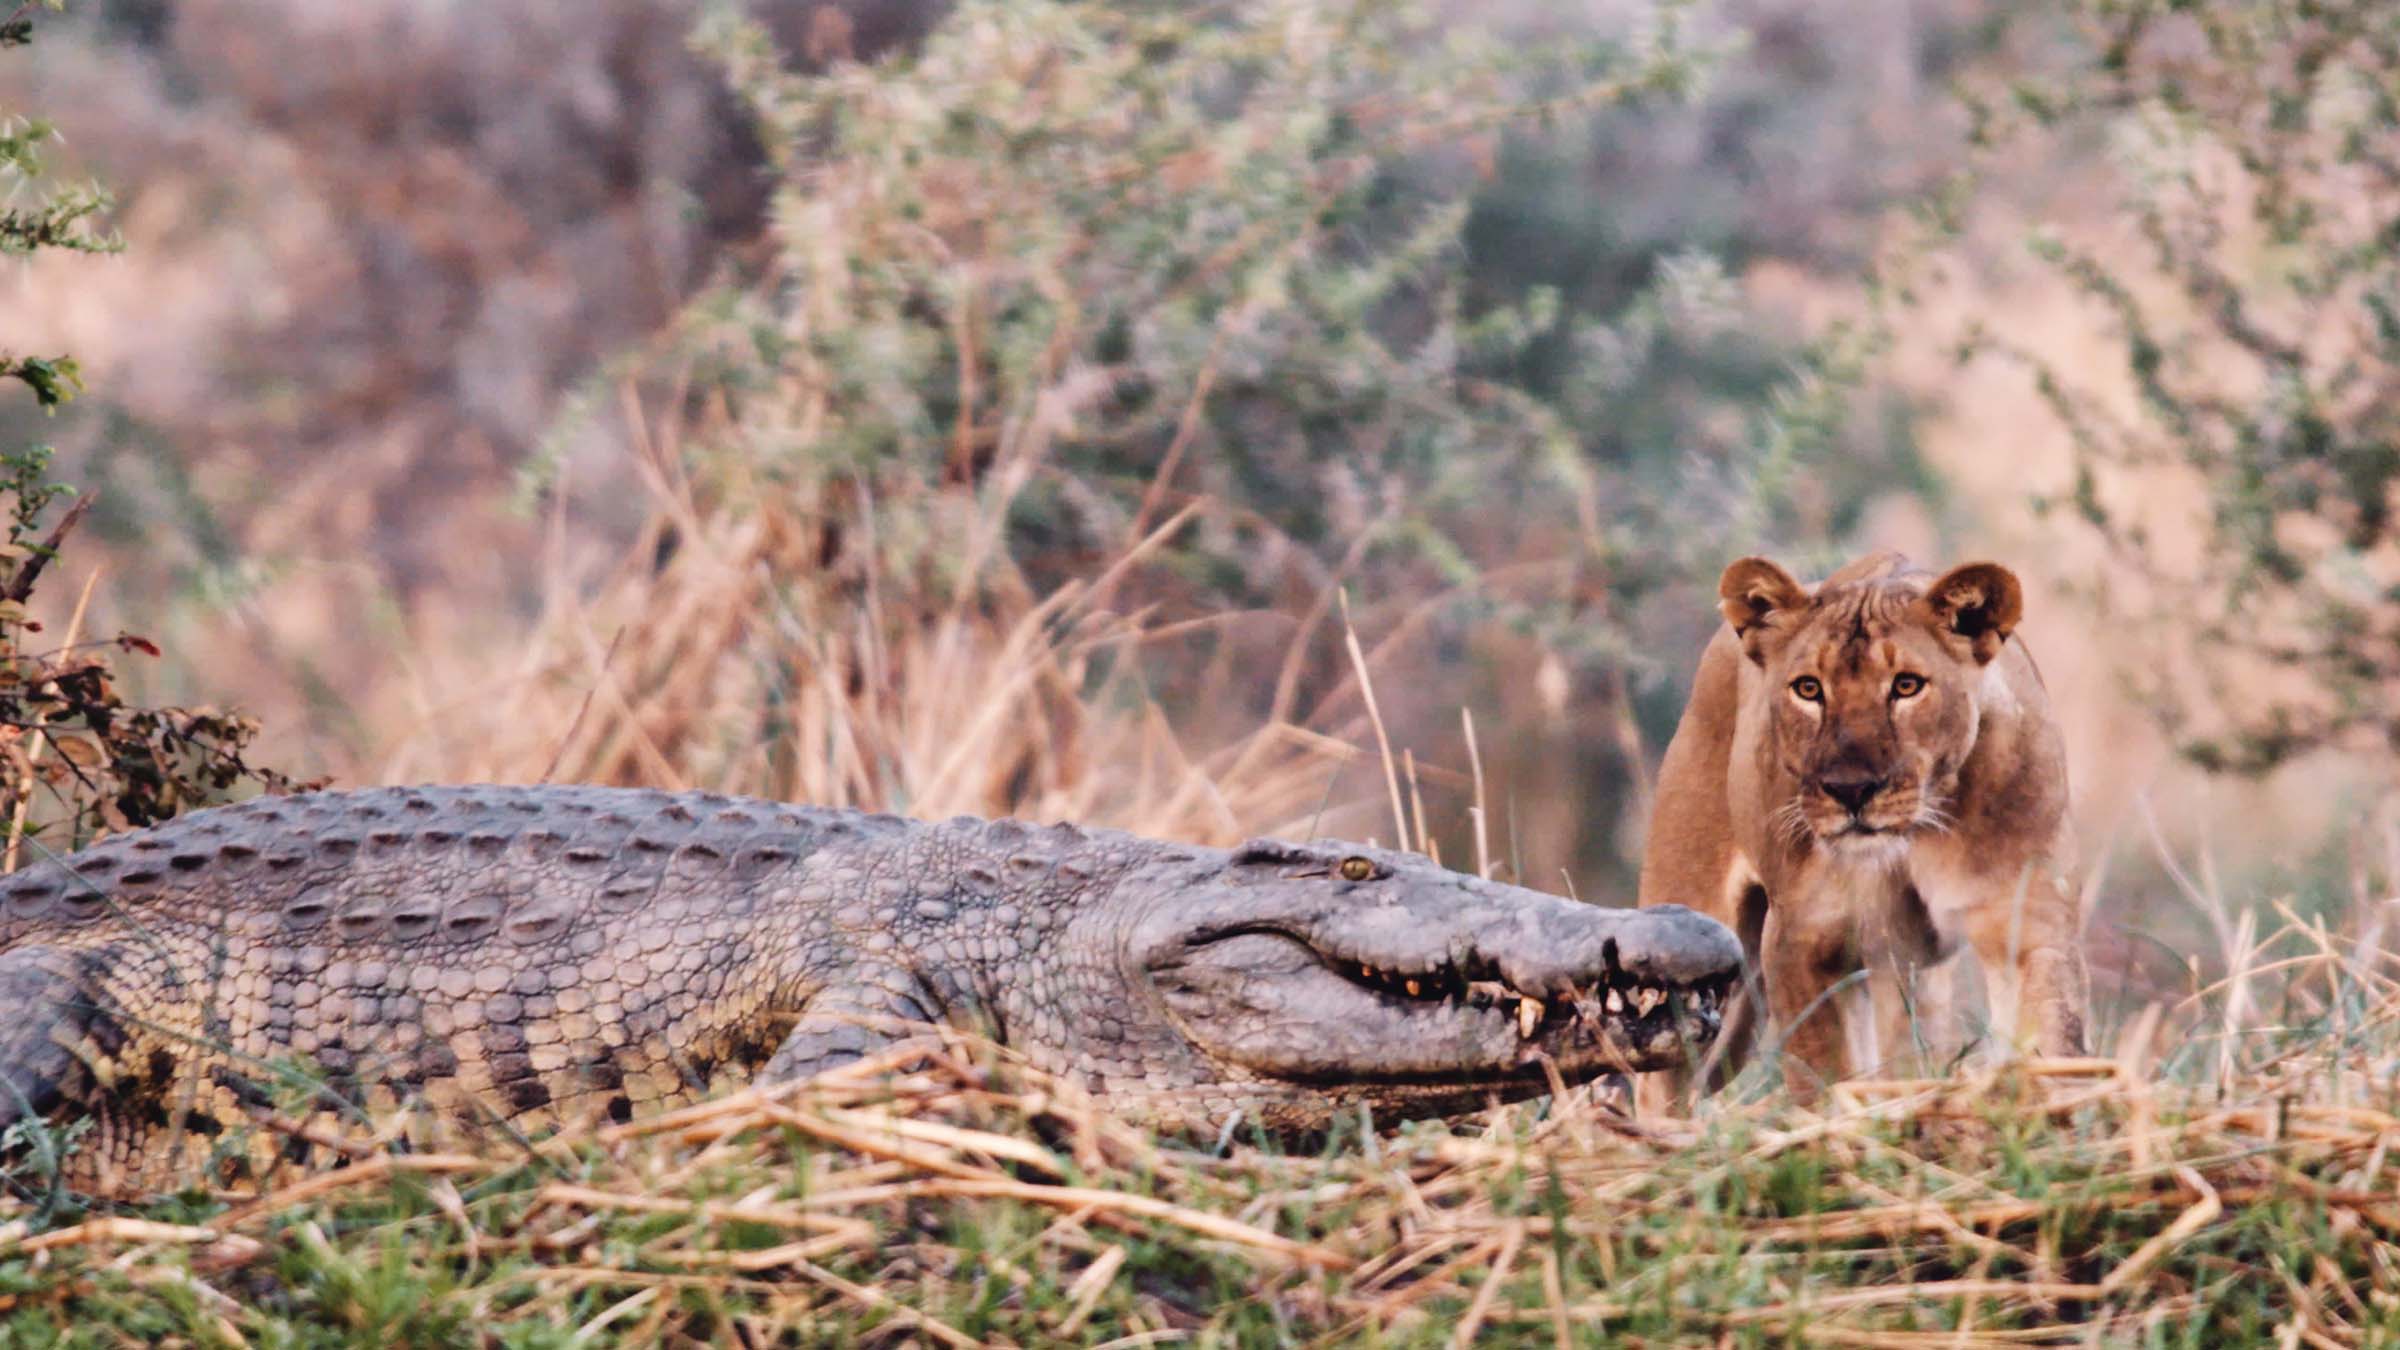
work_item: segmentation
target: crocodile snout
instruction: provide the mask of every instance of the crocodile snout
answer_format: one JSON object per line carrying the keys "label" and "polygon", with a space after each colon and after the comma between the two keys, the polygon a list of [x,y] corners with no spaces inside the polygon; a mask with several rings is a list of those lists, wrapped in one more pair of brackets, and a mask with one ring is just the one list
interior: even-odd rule
{"label": "crocodile snout", "polygon": [[1513,985],[1547,996],[1567,997],[1594,983],[1629,984],[1670,988],[1694,987],[1732,980],[1740,973],[1742,952],[1738,938],[1719,922],[1678,905],[1616,910],[1540,895],[1538,903],[1518,902],[1476,935],[1477,944],[1487,950]]}
{"label": "crocodile snout", "polygon": [[[1315,1087],[1337,1082],[1396,1116],[1436,1114],[1534,1094],[1611,1071],[1667,1068],[1685,1062],[1710,1044],[1742,965],[1739,941],[1716,921],[1682,908],[1611,909],[1447,871],[1422,858],[1331,843],[1309,846],[1252,847],[1236,856],[1234,883],[1221,889],[1188,882],[1178,902],[1155,911],[1157,941],[1142,944],[1150,980],[1182,1034],[1206,1056],[1258,1081]],[[1304,1109],[1294,1093],[1281,1107],[1294,1118]]]}

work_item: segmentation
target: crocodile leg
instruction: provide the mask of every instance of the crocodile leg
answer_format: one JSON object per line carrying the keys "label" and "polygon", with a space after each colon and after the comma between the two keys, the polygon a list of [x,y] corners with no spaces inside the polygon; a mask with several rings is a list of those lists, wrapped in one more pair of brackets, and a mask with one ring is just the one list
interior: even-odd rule
{"label": "crocodile leg", "polygon": [[99,1042],[106,1038],[123,1039],[112,1019],[103,1016],[81,976],[76,955],[51,947],[27,947],[0,954],[0,1050],[0,1130],[26,1119],[38,1120],[69,1102],[89,1097],[94,1080],[89,1065],[105,1057],[108,1047]]}
{"label": "crocodile leg", "polygon": [[868,1056],[900,1040],[916,1028],[941,1020],[941,1012],[910,977],[895,969],[881,973],[862,972],[850,980],[818,990],[756,1079],[763,1084],[798,1081]]}

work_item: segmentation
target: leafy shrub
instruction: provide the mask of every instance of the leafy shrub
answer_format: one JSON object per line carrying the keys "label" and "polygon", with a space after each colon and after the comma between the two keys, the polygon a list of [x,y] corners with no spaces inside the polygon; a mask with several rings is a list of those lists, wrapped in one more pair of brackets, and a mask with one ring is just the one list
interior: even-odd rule
{"label": "leafy shrub", "polygon": [[[1996,151],[2067,159],[2094,147],[2107,161],[2091,180],[2125,245],[2062,229],[2038,231],[2031,251],[2085,295],[2117,366],[2100,372],[1976,333],[1966,350],[2003,353],[2031,370],[2043,404],[2071,435],[2077,459],[2072,484],[2046,501],[2056,517],[2085,523],[2111,546],[2113,600],[2152,627],[2161,649],[2191,656],[2194,678],[2147,673],[2146,693],[2190,756],[2205,766],[2256,772],[2322,746],[2400,747],[2400,223],[2400,10],[2373,0],[2118,5],[2075,2],[2046,12],[2027,70],[1974,96],[1981,142]],[[2118,376],[2133,396],[2110,397]]]}

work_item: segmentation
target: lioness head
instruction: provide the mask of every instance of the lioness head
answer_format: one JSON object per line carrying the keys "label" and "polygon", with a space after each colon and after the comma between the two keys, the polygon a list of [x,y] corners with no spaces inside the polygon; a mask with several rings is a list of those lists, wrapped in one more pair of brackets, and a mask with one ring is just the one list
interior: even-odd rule
{"label": "lioness head", "polygon": [[1734,562],[1720,578],[1721,609],[1763,674],[1763,750],[1798,790],[1777,808],[1775,826],[1794,844],[1808,834],[1836,849],[1875,852],[1895,848],[1917,831],[1947,829],[1959,772],[1977,742],[1986,667],[2002,650],[2022,611],[2022,588],[2013,573],[1993,562],[1962,565],[1935,579],[1905,569],[1897,555],[1880,555],[1838,571],[1811,593],[1774,562],[1754,557]]}

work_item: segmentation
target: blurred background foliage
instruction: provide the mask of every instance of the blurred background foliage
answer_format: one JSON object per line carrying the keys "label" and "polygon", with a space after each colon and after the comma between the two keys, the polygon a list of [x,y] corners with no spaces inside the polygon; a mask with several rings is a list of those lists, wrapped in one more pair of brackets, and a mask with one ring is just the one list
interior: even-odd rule
{"label": "blurred background foliage", "polygon": [[[1265,830],[1419,835],[1460,861],[1480,772],[1492,850],[1536,884],[1625,897],[1646,797],[1730,557],[1767,551],[1809,570],[1872,547],[2007,559],[2033,586],[2032,639],[2068,721],[2113,959],[2192,977],[2140,931],[2160,897],[2199,913],[2242,884],[2370,897],[2391,873],[2379,762],[2323,757],[2252,786],[2204,773],[2377,738],[2390,723],[2387,358],[2390,24],[2371,7],[1750,0],[1208,5],[636,0],[470,6],[430,0],[95,0],[45,24],[42,59],[0,66],[0,103],[68,120],[62,163],[117,185],[125,258],[25,265],[6,280],[12,337],[81,356],[94,390],[49,424],[71,477],[97,485],[93,621],[156,633],[176,659],[139,674],[143,697],[233,702],[258,714],[272,763],[345,781],[548,777],[702,785],[929,812],[1026,810],[1212,839]],[[37,416],[21,398],[0,405],[10,444]],[[1379,736],[1416,780],[1383,781]]]}
{"label": "blurred background foliage", "polygon": [[[2030,31],[2026,47],[2054,49],[2049,60],[1996,67],[1967,88],[1974,142],[1986,165],[2086,152],[2113,170],[2100,180],[2117,239],[2042,228],[2029,252],[2083,300],[2111,351],[2096,373],[2004,336],[1971,328],[1962,353],[2010,360],[2030,372],[2042,405],[2072,440],[2073,470],[2041,503],[2105,538],[2111,571],[2094,591],[2166,649],[2195,653],[2191,666],[2138,671],[2142,694],[2199,764],[2257,774],[2332,744],[2384,753],[2400,748],[2400,311],[2400,11],[2382,3],[2069,6]],[[1984,182],[1967,181],[1957,210],[1970,211]]]}
{"label": "blurred background foliage", "polygon": [[[101,834],[152,824],[191,808],[262,790],[288,790],[291,780],[246,763],[243,752],[259,728],[236,713],[130,704],[119,694],[113,665],[119,657],[162,655],[148,639],[125,633],[94,640],[83,626],[92,579],[88,577],[62,634],[52,636],[32,610],[37,584],[58,565],[62,548],[93,502],[51,476],[52,447],[23,443],[0,448],[0,494],[7,498],[5,536],[0,538],[0,869],[80,846]],[[41,251],[91,255],[117,252],[123,241],[97,223],[112,203],[95,183],[58,183],[45,177],[46,154],[62,137],[53,121],[0,111],[0,257],[27,257]],[[22,385],[41,414],[50,415],[83,392],[80,365],[67,353],[0,346],[0,381]],[[19,57],[34,38],[31,3],[0,16],[0,52]]]}
{"label": "blurred background foliage", "polygon": [[[1561,206],[1558,168],[1602,112],[1674,104],[1720,56],[1664,10],[1568,37],[1463,30],[1435,7],[1279,6],[1195,20],[1187,7],[962,5],[906,59],[794,74],[762,25],[728,20],[702,35],[751,105],[779,182],[770,203],[772,256],[758,274],[696,303],[679,331],[683,400],[718,404],[695,422],[705,509],[736,517],[782,503],[809,536],[783,590],[755,606],[832,615],[904,596],[965,596],[1005,609],[1100,575],[1086,608],[1142,616],[1145,687],[1202,746],[1287,720],[1363,742],[1362,693],[1331,621],[1336,597],[1394,670],[1382,700],[1404,742],[1439,765],[1461,762],[1459,708],[1520,707],[1499,727],[1510,764],[1536,738],[1564,749],[1511,817],[1545,840],[1541,868],[1613,866],[1651,727],[1640,725],[1628,681],[1673,689],[1681,662],[1641,659],[1656,632],[1688,633],[1693,590],[1736,538],[1834,538],[1871,485],[1907,471],[1908,450],[1853,433],[1862,343],[1851,335],[1762,340],[1716,255],[1652,239],[1639,266],[1580,247],[1531,247]],[[1842,464],[1834,481],[1795,482],[1802,461]],[[1370,772],[1348,794],[1376,800]]]}

